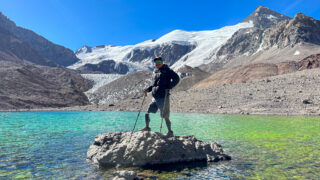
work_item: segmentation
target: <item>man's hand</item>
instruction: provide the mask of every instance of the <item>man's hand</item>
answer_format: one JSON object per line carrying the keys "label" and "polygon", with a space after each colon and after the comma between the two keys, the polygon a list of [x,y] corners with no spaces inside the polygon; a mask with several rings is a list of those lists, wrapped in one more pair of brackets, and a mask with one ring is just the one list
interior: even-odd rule
{"label": "man's hand", "polygon": [[148,93],[146,89],[144,89],[143,93],[144,91],[144,96],[147,96],[147,92]]}

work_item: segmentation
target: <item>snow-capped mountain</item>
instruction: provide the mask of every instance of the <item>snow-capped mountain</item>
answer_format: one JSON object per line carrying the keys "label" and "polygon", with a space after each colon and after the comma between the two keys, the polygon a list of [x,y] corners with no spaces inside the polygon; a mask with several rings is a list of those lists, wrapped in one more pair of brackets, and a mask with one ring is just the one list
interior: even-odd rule
{"label": "snow-capped mountain", "polygon": [[[252,62],[256,59],[259,54],[269,51],[258,58],[261,61],[272,59],[279,61],[273,56],[280,56],[279,50],[287,49],[283,54],[287,53],[295,54],[296,58],[300,59],[308,53],[298,47],[299,43],[304,42],[311,42],[316,45],[318,44],[308,40],[312,36],[317,37],[317,21],[313,19],[299,15],[293,19],[263,6],[260,6],[242,22],[232,26],[226,26],[216,30],[200,31],[193,31],[175,30],[163,36],[156,40],[149,40],[135,45],[119,46],[104,45],[93,47],[84,46],[75,52],[80,61],[68,67],[71,68],[81,70],[89,68],[84,65],[90,64],[90,69],[99,69],[100,64],[105,61],[112,61],[116,63],[109,72],[117,72],[116,67],[122,66],[127,66],[127,73],[131,73],[140,70],[144,70],[153,68],[152,59],[158,56],[163,57],[168,65],[175,70],[185,66],[195,67],[204,66],[212,66],[212,69],[218,69],[228,64],[239,65]],[[306,33],[304,30],[308,30],[308,38],[294,38],[297,37],[304,37]],[[296,47],[293,53],[289,47]],[[298,28],[289,28],[297,26],[294,22],[298,22]],[[299,50],[300,56],[296,55]],[[282,31],[289,31],[283,34]],[[298,42],[293,39],[300,39]],[[308,47],[303,49],[310,49],[309,45]]]}
{"label": "snow-capped mountain", "polygon": [[252,22],[245,22],[232,26],[227,26],[217,30],[205,31],[190,31],[176,30],[169,33],[156,40],[150,40],[135,45],[121,46],[113,46],[109,45],[92,47],[85,46],[76,51],[76,55],[81,60],[68,68],[76,69],[87,64],[97,64],[106,60],[113,60],[118,63],[125,63],[129,68],[129,73],[134,71],[148,69],[152,67],[152,59],[157,56],[161,56],[165,59],[167,64],[171,65],[173,69],[178,69],[183,66],[186,65],[194,67],[213,61],[215,58],[216,53],[223,44],[237,31],[242,28],[248,28],[254,26]]}

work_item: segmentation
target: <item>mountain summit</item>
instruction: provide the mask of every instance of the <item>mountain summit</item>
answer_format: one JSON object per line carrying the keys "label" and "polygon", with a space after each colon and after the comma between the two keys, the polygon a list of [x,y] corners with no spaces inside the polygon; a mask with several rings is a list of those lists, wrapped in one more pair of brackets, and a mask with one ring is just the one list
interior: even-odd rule
{"label": "mountain summit", "polygon": [[[32,31],[18,26],[12,21],[3,14],[0,11],[0,28],[2,28],[7,31],[17,39],[28,46],[36,51],[45,58],[63,66],[67,66],[76,62],[80,60],[75,56],[75,55],[73,51],[60,45],[55,44],[41,36]],[[46,63],[38,63],[40,64],[44,64]],[[47,64],[52,66],[52,62],[51,64]],[[32,61],[35,62],[35,60]]]}
{"label": "mountain summit", "polygon": [[289,17],[272,10],[266,7],[262,6],[258,6],[254,12],[246,18],[243,22],[248,22],[252,21],[255,27],[262,28],[268,28],[274,26],[280,22],[281,21],[286,20],[290,20],[291,18]]}

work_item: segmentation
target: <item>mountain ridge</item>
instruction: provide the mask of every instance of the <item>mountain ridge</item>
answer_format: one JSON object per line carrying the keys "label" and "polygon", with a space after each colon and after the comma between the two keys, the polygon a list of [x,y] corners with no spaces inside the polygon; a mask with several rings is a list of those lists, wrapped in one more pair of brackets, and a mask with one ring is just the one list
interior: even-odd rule
{"label": "mountain ridge", "polygon": [[[221,68],[231,62],[230,59],[248,56],[253,56],[257,53],[263,52],[275,44],[279,43],[280,49],[285,47],[289,44],[293,46],[299,43],[292,41],[288,42],[284,41],[287,37],[292,38],[289,32],[293,30],[288,29],[288,33],[283,37],[277,38],[281,36],[281,32],[289,22],[293,22],[298,21],[299,17],[302,17],[300,24],[305,24],[308,18],[304,18],[299,14],[292,18],[263,6],[258,6],[255,11],[250,14],[245,20],[233,26],[225,26],[220,29],[205,31],[187,31],[179,29],[170,32],[155,40],[148,40],[135,45],[121,46],[102,45],[93,47],[84,46],[77,50],[77,57],[81,60],[68,68],[75,69],[88,63],[93,64],[97,64],[101,61],[106,60],[113,60],[117,62],[124,62],[136,65],[129,73],[139,70],[145,70],[153,67],[151,60],[156,56],[162,56],[173,69],[177,70],[185,65],[193,67],[198,67],[204,65],[220,64],[212,69]],[[318,43],[304,41],[311,38],[301,37],[299,42],[305,42],[318,45]],[[270,57],[265,55],[267,57],[260,56],[261,61],[266,60]],[[294,31],[295,35],[304,33],[301,31]],[[310,37],[318,32],[317,31],[310,33]],[[313,52],[309,54],[302,54],[306,56],[317,52]],[[235,48],[232,51],[228,46]],[[241,60],[242,63],[250,62]],[[135,67],[143,67],[137,70]],[[267,37],[269,40],[264,43]],[[235,39],[237,35],[240,39]],[[301,55],[297,60],[303,57]],[[290,25],[292,28],[294,25]],[[233,40],[236,42],[231,42]]]}
{"label": "mountain ridge", "polygon": [[76,62],[80,60],[75,56],[75,55],[73,51],[60,45],[54,43],[48,40],[42,36],[28,29],[26,29],[22,27],[17,26],[15,22],[12,21],[6,16],[1,12],[0,13],[0,26],[8,31],[12,34],[18,39],[26,43],[31,47],[37,51],[43,56],[48,59],[62,66],[67,66]]}

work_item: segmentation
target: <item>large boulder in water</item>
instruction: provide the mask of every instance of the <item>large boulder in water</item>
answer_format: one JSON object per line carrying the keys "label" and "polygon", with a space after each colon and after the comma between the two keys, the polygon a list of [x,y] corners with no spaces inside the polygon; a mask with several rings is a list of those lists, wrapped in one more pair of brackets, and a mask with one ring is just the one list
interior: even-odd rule
{"label": "large boulder in water", "polygon": [[94,143],[89,148],[87,155],[87,159],[94,164],[103,167],[119,167],[142,166],[166,164],[173,163],[177,163],[197,161],[202,161],[215,162],[223,160],[230,160],[231,157],[223,153],[222,147],[218,144],[214,142],[205,142],[198,140],[193,136],[179,136],[169,137],[157,132],[147,132],[149,131],[141,132],[141,131],[131,134],[131,132],[117,133],[111,133],[101,134],[95,137]]}

